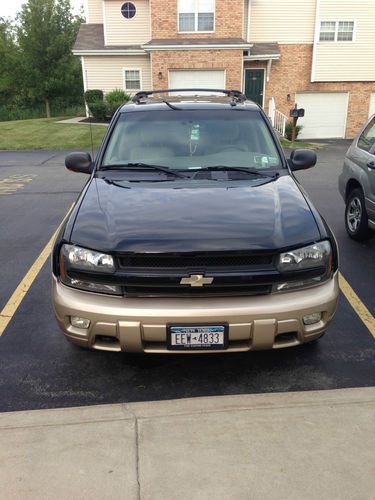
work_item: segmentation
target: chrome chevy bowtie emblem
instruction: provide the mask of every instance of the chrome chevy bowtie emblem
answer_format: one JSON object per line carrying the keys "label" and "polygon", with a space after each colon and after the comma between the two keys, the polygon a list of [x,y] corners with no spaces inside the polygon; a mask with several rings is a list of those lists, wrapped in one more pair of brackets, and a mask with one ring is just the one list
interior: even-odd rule
{"label": "chrome chevy bowtie emblem", "polygon": [[214,279],[213,277],[205,277],[202,275],[191,275],[187,278],[182,278],[180,282],[180,284],[187,285],[189,285],[193,287],[201,287],[207,284],[212,284],[212,283]]}

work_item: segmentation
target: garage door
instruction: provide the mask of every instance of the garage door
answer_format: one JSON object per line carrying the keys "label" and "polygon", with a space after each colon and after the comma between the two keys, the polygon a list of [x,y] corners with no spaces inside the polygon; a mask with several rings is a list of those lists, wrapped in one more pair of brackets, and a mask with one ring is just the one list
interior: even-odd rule
{"label": "garage door", "polygon": [[224,70],[174,70],[169,72],[169,88],[209,88],[220,89],[225,88],[225,74]]}
{"label": "garage door", "polygon": [[298,138],[304,139],[321,138],[345,138],[346,121],[348,101],[348,93],[300,93],[296,95],[296,101],[299,108],[305,108],[305,117],[298,120],[298,125],[302,125],[303,127]]}
{"label": "garage door", "polygon": [[372,93],[371,95],[370,102],[369,117],[375,114],[375,93]]}

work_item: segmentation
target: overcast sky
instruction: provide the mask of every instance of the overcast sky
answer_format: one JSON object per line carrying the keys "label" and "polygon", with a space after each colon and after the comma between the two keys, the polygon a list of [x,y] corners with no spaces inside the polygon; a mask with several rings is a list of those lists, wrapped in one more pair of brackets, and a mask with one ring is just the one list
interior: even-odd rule
{"label": "overcast sky", "polygon": [[[14,17],[20,11],[22,3],[25,3],[25,0],[0,0],[0,17]],[[74,12],[78,12],[80,7],[83,3],[83,0],[70,0],[74,10]]]}

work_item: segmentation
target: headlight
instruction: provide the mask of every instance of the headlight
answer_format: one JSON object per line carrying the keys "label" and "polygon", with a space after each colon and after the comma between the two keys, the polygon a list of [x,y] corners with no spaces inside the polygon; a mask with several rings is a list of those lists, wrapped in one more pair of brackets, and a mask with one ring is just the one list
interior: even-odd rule
{"label": "headlight", "polygon": [[315,244],[280,254],[277,265],[278,270],[284,274],[291,273],[293,277],[293,271],[306,271],[321,268],[323,272],[318,276],[305,278],[303,279],[298,278],[293,279],[287,278],[287,280],[273,285],[272,292],[278,292],[289,291],[313,287],[326,281],[331,276],[332,266],[332,251],[329,241],[322,241]]}
{"label": "headlight", "polygon": [[277,266],[278,270],[283,273],[300,270],[312,269],[321,267],[330,272],[332,251],[329,241],[322,241],[315,244],[280,254]]}
{"label": "headlight", "polygon": [[114,273],[116,268],[114,263],[113,256],[73,245],[66,244],[62,246],[60,253],[60,275],[61,281],[65,284],[78,289],[102,293],[120,295],[121,293],[121,287],[115,284],[95,281],[90,280],[90,276],[84,277],[78,277],[72,276],[70,272],[91,272],[97,274],[110,275]]}
{"label": "headlight", "polygon": [[113,258],[111,255],[105,254],[73,245],[64,244],[62,248],[61,252],[69,266],[70,267],[76,270],[91,271],[97,273],[113,273],[115,269]]}

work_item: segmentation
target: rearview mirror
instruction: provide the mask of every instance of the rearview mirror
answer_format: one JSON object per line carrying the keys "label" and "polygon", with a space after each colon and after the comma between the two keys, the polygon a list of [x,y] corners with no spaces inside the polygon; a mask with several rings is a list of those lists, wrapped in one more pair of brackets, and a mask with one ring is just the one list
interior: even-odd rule
{"label": "rearview mirror", "polygon": [[67,155],[65,159],[65,164],[66,168],[74,172],[84,173],[87,174],[91,174],[94,166],[92,159],[90,154],[86,152],[75,152]]}
{"label": "rearview mirror", "polygon": [[289,166],[292,171],[302,170],[314,167],[317,161],[317,156],[315,152],[307,149],[297,149],[292,151],[290,158],[288,161]]}

